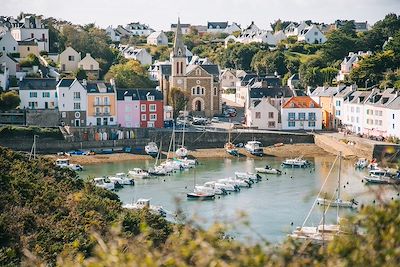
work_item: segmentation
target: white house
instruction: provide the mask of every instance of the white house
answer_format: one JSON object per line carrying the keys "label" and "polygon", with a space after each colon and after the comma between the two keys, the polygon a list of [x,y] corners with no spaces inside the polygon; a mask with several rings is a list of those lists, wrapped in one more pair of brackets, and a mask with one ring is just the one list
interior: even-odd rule
{"label": "white house", "polygon": [[[191,30],[190,27],[191,29],[191,24],[184,24],[180,23],[180,27],[181,27],[182,34],[189,34]],[[178,24],[175,23],[171,24],[170,30],[174,32],[176,32],[177,26],[177,25]]]}
{"label": "white house", "polygon": [[248,127],[253,127],[258,129],[273,130],[278,130],[281,128],[280,113],[279,109],[274,106],[271,101],[271,98],[266,98],[264,97],[260,100],[253,100],[249,106],[245,111],[246,125]]}
{"label": "white house", "polygon": [[345,57],[341,63],[341,67],[338,75],[336,79],[338,80],[336,81],[341,81],[345,80],[345,77],[350,74],[350,73],[353,68],[359,61],[361,57],[372,55],[372,52],[370,51],[365,52],[361,51],[360,51],[356,53],[352,52],[349,52],[348,56]]}
{"label": "white house", "polygon": [[31,16],[26,16],[18,23],[14,24],[10,31],[12,35],[16,41],[22,41],[35,38],[38,42],[39,48],[38,46],[39,52],[43,50],[49,52],[49,30],[43,25],[41,20],[39,17]]}
{"label": "white house", "polygon": [[[83,85],[76,79],[63,79],[59,81],[56,87],[58,98],[58,107],[60,120],[62,125],[76,126],[77,127],[82,126],[86,126],[87,108],[87,92]],[[85,83],[85,81],[82,82]]]}
{"label": "white house", "polygon": [[387,109],[386,113],[387,119],[386,117],[387,123],[387,136],[393,136],[399,138],[400,138],[400,122],[399,124],[400,118],[400,96],[397,96],[392,102],[387,105]]}
{"label": "white house", "polygon": [[237,32],[241,31],[241,29],[240,25],[235,22],[232,23],[232,24],[226,27],[223,31],[223,33],[230,34],[234,34],[232,33]]}
{"label": "white house", "polygon": [[149,68],[148,70],[149,74],[149,78],[154,81],[161,81],[161,70],[162,66],[169,66],[169,68],[171,67],[171,63],[168,61],[155,61]]}
{"label": "white house", "polygon": [[364,105],[364,115],[363,134],[367,134],[369,136],[381,136],[386,137],[390,135],[389,130],[390,126],[393,126],[389,123],[390,121],[390,115],[393,114],[388,108],[388,107],[393,100],[399,96],[397,92],[394,88],[390,88],[381,92],[374,90],[369,96]]}
{"label": "white house", "polygon": [[152,63],[152,56],[148,53],[146,49],[130,47],[128,47],[123,50],[123,54],[126,59],[133,59],[138,61],[143,65],[151,65]]}
{"label": "white house", "polygon": [[71,47],[67,47],[59,56],[59,62],[61,71],[66,73],[70,73],[75,72],[78,68],[78,64],[81,60],[81,54],[75,50]]}
{"label": "white house", "polygon": [[365,117],[364,105],[366,101],[371,94],[371,91],[355,91],[349,95],[343,102],[343,106],[341,110],[343,114],[342,115],[342,125],[348,130],[354,133],[359,134],[363,134]]}
{"label": "white house", "polygon": [[120,35],[116,32],[117,31],[113,29],[112,26],[108,26],[105,30],[107,34],[110,38],[112,42],[120,42]]}
{"label": "white house", "polygon": [[293,22],[288,25],[285,29],[284,31],[287,37],[288,36],[298,36],[300,33],[301,31],[310,26],[305,22],[304,21],[297,25],[294,23]]}
{"label": "white house", "polygon": [[222,33],[228,26],[228,22],[208,22],[207,25],[207,32],[210,33],[214,33],[212,34],[218,33]]}
{"label": "white house", "polygon": [[316,25],[312,25],[310,26],[305,28],[299,31],[298,37],[298,41],[303,41],[310,44],[321,44],[325,43],[327,39],[326,38],[325,36]]}
{"label": "white house", "polygon": [[147,44],[152,45],[157,45],[155,46],[164,45],[168,45],[168,39],[166,35],[163,31],[157,31],[159,32],[154,32],[150,34],[147,38]]}
{"label": "white house", "polygon": [[18,43],[14,38],[9,31],[6,31],[6,32],[2,34],[0,32],[0,52],[5,53],[17,53],[18,51]]}
{"label": "white house", "polygon": [[344,116],[346,116],[344,108],[344,102],[349,96],[351,94],[357,89],[357,85],[350,85],[352,86],[348,86],[334,95],[332,100],[333,102],[333,106],[335,122],[334,125],[341,126],[343,126]]}
{"label": "white house", "polygon": [[9,73],[10,76],[16,76],[20,69],[18,61],[7,54],[6,53],[2,53],[0,57],[0,64],[6,63]]}
{"label": "white house", "polygon": [[281,110],[282,130],[322,130],[322,110],[320,106],[313,100],[308,96],[296,96],[291,98],[283,104]]}
{"label": "white house", "polygon": [[78,67],[81,69],[85,70],[88,76],[93,76],[90,78],[97,79],[99,78],[99,73],[100,69],[99,64],[93,57],[91,57],[90,53],[86,53],[86,56],[78,63]]}
{"label": "white house", "polygon": [[155,31],[152,29],[147,25],[137,22],[135,22],[127,24],[125,28],[134,35],[141,36],[147,36],[151,34],[151,33]]}
{"label": "white house", "polygon": [[28,109],[56,109],[58,105],[57,99],[57,95],[56,86],[58,81],[53,78],[26,78],[20,81],[19,87],[20,107]]}
{"label": "white house", "polygon": [[276,32],[275,31],[274,36],[276,44],[280,43],[282,40],[286,40],[287,38],[287,37],[284,32],[285,31],[281,30]]}

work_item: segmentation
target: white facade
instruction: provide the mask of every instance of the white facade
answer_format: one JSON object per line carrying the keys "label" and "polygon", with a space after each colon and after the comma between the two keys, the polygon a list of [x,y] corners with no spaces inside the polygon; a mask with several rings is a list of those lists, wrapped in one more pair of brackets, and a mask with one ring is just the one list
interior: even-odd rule
{"label": "white facade", "polygon": [[298,41],[302,41],[306,42],[310,44],[321,44],[325,43],[327,39],[326,38],[324,35],[316,25],[312,25],[312,26],[307,27],[300,31],[299,30]]}
{"label": "white facade", "polygon": [[21,101],[20,104],[20,108],[33,109],[56,109],[58,106],[58,101],[56,88],[52,89],[46,89],[42,90],[38,89],[24,90],[19,90],[19,96]]}
{"label": "white facade", "polygon": [[9,74],[9,75],[14,76],[16,76],[17,72],[18,71],[19,71],[17,66],[20,64],[15,60],[13,59],[5,53],[3,53],[0,57],[0,64],[6,63],[6,67],[8,68]]}
{"label": "white facade", "polygon": [[61,54],[60,52],[59,58],[60,68],[62,72],[71,73],[71,72],[75,72],[78,68],[78,64],[81,60],[81,54],[79,53],[71,47],[67,47]]}
{"label": "white facade", "polygon": [[158,46],[161,45],[168,45],[168,39],[164,32],[162,31],[158,31],[160,32],[154,32],[150,34],[147,38],[147,44],[152,45]]}
{"label": "white facade", "polygon": [[138,22],[134,22],[136,23],[131,23],[126,26],[125,28],[134,35],[141,36],[147,36],[151,34],[151,33],[155,31],[148,26],[149,25],[142,24]]}
{"label": "white facade", "polygon": [[133,47],[129,47],[123,50],[123,54],[126,59],[133,59],[138,61],[143,65],[151,65],[152,63],[152,56],[145,50],[147,49],[137,49]]}
{"label": "white facade", "polygon": [[258,129],[271,130],[277,130],[281,129],[281,124],[279,118],[280,114],[279,110],[270,103],[270,99],[264,98],[260,100],[255,100],[251,103],[250,107],[246,109],[245,113],[246,121],[246,127],[253,127]]}
{"label": "white facade", "polygon": [[336,79],[339,81],[343,81],[347,75],[349,75],[355,64],[359,61],[360,57],[371,55],[373,53],[370,51],[364,52],[362,51],[357,52],[359,53],[349,52],[349,55],[345,57],[341,63],[341,68],[338,75]]}
{"label": "white facade", "polygon": [[229,34],[233,34],[232,33],[241,31],[241,29],[239,25],[237,23],[233,22],[233,23],[223,30],[223,33]]}
{"label": "white facade", "polygon": [[18,43],[14,38],[9,31],[6,31],[2,36],[0,32],[0,53],[17,53],[18,51]]}
{"label": "white facade", "polygon": [[16,27],[11,28],[11,33],[16,41],[23,41],[27,39],[31,39],[33,38],[38,39],[39,51],[45,51],[49,52],[49,30],[45,28],[41,21],[41,19],[36,17],[27,16],[23,19],[21,24]]}
{"label": "white facade", "polygon": [[343,110],[342,119],[343,117],[342,123],[346,128],[348,130],[354,133],[359,134],[363,134],[365,117],[364,104],[367,99],[372,92],[368,92],[354,91],[343,103],[342,112]]}
{"label": "white facade", "polygon": [[332,100],[333,102],[335,122],[335,125],[343,125],[344,121],[344,118],[346,115],[344,106],[344,102],[350,94],[356,90],[356,85],[352,85],[347,87],[338,93],[339,94],[334,95]]}
{"label": "white facade", "polygon": [[322,130],[322,110],[310,97],[306,96],[302,96],[300,97],[293,97],[286,102],[281,108],[281,112],[282,130]]}
{"label": "white facade", "polygon": [[387,123],[387,136],[393,136],[399,138],[400,138],[400,122],[399,124],[400,118],[400,97],[398,97],[395,99],[388,105],[386,113],[387,119],[386,117]]}
{"label": "white facade", "polygon": [[112,42],[118,42],[120,41],[120,37],[112,27],[113,26],[108,26],[105,30],[107,34],[110,38]]}

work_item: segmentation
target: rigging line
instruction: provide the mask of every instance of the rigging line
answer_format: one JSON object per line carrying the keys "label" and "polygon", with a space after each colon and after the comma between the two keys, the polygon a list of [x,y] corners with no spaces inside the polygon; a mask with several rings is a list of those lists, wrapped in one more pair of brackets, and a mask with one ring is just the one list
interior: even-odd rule
{"label": "rigging line", "polygon": [[[325,212],[324,210],[324,215],[326,215],[330,207],[332,202],[334,201],[335,195],[334,193],[331,199],[326,207]],[[322,223],[323,219],[322,217],[319,223],[319,225]],[[335,191],[339,190],[338,189],[337,187]],[[339,203],[336,204],[339,205]],[[339,206],[338,207],[339,209]]]}
{"label": "rigging line", "polygon": [[233,144],[237,138],[240,137],[240,136],[242,132],[235,132],[238,133],[236,137],[236,139],[235,137],[232,141]]}
{"label": "rigging line", "polygon": [[319,192],[316,198],[315,199],[313,204],[302,225],[301,228],[304,227],[305,224],[310,216],[312,212],[312,211],[317,203],[318,199],[318,198],[322,192],[322,190],[326,183],[333,169],[338,158],[338,156],[337,156],[334,161],[328,174],[325,179],[324,183],[323,183]]}

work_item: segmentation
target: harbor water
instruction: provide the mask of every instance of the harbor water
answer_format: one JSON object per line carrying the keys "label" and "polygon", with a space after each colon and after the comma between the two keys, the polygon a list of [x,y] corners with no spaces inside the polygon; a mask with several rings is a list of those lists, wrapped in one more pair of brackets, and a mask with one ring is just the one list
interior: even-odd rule
{"label": "harbor water", "polygon": [[[327,157],[305,158],[313,163],[312,168],[281,168],[280,164],[285,159],[274,157],[266,157],[258,159],[246,158],[222,159],[212,159],[202,160],[196,168],[175,173],[174,175],[147,179],[135,179],[135,186],[126,186],[116,192],[123,203],[131,203],[140,198],[146,198],[151,199],[151,204],[160,205],[171,214],[175,214],[178,207],[182,210],[186,218],[191,219],[199,226],[206,228],[216,221],[231,226],[230,234],[235,238],[252,242],[267,240],[271,242],[280,242],[297,226],[302,225],[335,160],[335,156],[325,156]],[[253,184],[251,188],[243,188],[240,192],[218,197],[212,201],[196,201],[187,199],[185,194],[193,190],[194,184],[201,185],[205,182],[233,176],[235,172],[254,172],[255,167],[263,167],[267,164],[283,170],[282,175],[262,175],[262,181]],[[341,195],[344,200],[356,199],[360,204],[372,204],[377,198],[378,194],[387,198],[398,198],[395,192],[387,189],[381,192],[381,186],[369,186],[364,184],[362,180],[367,171],[355,170],[353,161],[343,161],[341,175]],[[128,170],[136,167],[147,169],[154,166],[154,161],[128,161],[85,166],[85,170],[79,174],[83,178],[90,178],[113,175],[118,172],[128,173]],[[322,191],[328,198],[334,196],[338,181],[338,163],[337,161]],[[311,226],[317,226],[321,220],[324,208],[316,206],[309,218],[306,225]],[[327,223],[336,221],[336,208],[330,208],[325,217]],[[343,216],[357,211],[341,209],[340,214]]]}

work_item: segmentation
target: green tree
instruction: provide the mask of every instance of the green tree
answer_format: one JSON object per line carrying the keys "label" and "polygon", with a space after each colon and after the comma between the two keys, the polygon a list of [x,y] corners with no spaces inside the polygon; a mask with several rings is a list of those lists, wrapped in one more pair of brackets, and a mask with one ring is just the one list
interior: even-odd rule
{"label": "green tree", "polygon": [[186,110],[185,109],[186,105],[187,106],[189,98],[187,94],[182,90],[181,90],[178,88],[174,87],[170,89],[168,96],[168,102],[173,108],[173,114],[174,118],[177,118],[179,115],[180,111]]}
{"label": "green tree", "polygon": [[358,51],[358,44],[356,39],[351,36],[340,30],[333,30],[327,37],[327,41],[323,44],[322,48],[322,52],[324,57],[327,62],[332,62],[338,60],[342,60],[346,56],[347,56],[350,51]]}
{"label": "green tree", "polygon": [[0,94],[0,110],[4,111],[8,111],[9,110],[14,109],[19,106],[20,102],[20,98],[18,94],[14,91],[9,91]]}
{"label": "green tree", "polygon": [[322,79],[324,84],[332,85],[332,82],[336,77],[338,73],[338,69],[337,68],[327,67],[326,68],[322,68],[320,71],[322,76]]}
{"label": "green tree", "polygon": [[122,88],[149,88],[154,87],[154,83],[148,78],[147,70],[142,66],[141,66],[139,62],[135,60],[130,60],[123,64],[117,64],[112,66],[109,71],[105,76],[105,79],[108,80],[112,78],[115,80],[117,87]]}
{"label": "green tree", "polygon": [[28,54],[27,57],[26,57],[20,61],[20,66],[22,67],[26,67],[39,66],[40,64],[39,58],[34,54],[30,53],[32,54]]}
{"label": "green tree", "polygon": [[76,79],[80,80],[87,79],[88,77],[86,71],[80,68],[79,69],[75,71],[74,75]]}

